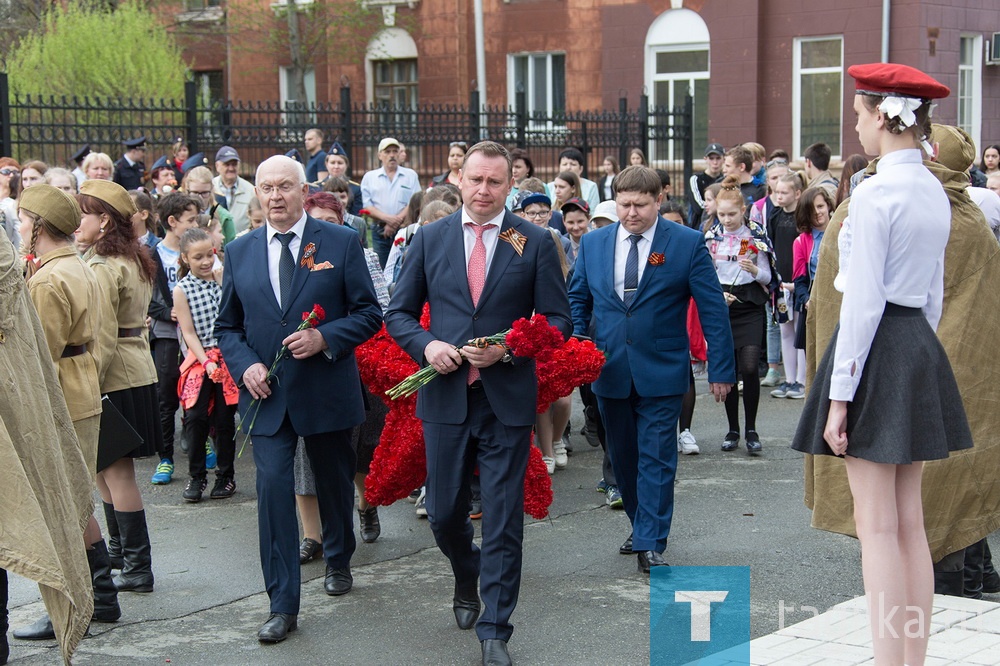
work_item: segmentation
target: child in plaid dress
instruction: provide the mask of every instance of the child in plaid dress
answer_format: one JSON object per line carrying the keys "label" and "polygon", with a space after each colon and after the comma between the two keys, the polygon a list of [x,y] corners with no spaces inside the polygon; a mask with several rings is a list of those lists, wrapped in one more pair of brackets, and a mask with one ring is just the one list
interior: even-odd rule
{"label": "child in plaid dress", "polygon": [[211,499],[228,498],[234,494],[235,425],[234,420],[238,398],[238,390],[226,367],[214,335],[214,327],[221,299],[221,287],[213,270],[216,255],[210,235],[202,228],[185,231],[180,240],[181,261],[180,277],[173,293],[176,316],[187,351],[181,370],[178,393],[185,412],[183,423],[185,437],[192,445],[189,454],[189,470],[191,477],[182,496],[188,502],[199,502],[207,486],[206,449],[196,444],[206,440],[212,427],[218,459],[215,484],[210,494]]}

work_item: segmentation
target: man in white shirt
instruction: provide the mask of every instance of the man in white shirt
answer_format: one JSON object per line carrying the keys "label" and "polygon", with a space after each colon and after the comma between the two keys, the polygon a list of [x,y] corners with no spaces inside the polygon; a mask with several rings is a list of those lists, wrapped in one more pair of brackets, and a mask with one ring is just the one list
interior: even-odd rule
{"label": "man in white shirt", "polygon": [[[595,182],[583,177],[583,167],[585,160],[583,153],[575,148],[566,148],[559,154],[559,171],[572,171],[580,178],[582,196],[592,211],[600,202],[599,190]],[[547,192],[551,200],[555,201],[554,182],[546,183]]]}
{"label": "man in white shirt", "polygon": [[239,169],[240,159],[236,150],[229,146],[223,146],[216,152],[215,167],[218,175],[213,179],[212,184],[216,195],[224,198],[226,207],[233,217],[234,231],[238,233],[248,228],[250,223],[249,212],[250,203],[254,196],[254,188],[252,184],[239,176]]}
{"label": "man in white shirt", "polygon": [[373,246],[379,257],[380,264],[384,268],[396,231],[401,227],[404,220],[407,206],[414,193],[420,191],[419,179],[415,171],[406,167],[400,166],[400,153],[401,145],[395,138],[387,137],[381,140],[378,147],[378,157],[381,163],[381,167],[366,173],[361,182],[361,189],[364,206],[368,213],[375,220],[371,226]]}

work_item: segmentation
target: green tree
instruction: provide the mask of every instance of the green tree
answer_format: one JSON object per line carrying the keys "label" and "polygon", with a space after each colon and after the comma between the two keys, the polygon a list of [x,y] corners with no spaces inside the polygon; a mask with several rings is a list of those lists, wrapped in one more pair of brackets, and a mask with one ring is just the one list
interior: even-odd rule
{"label": "green tree", "polygon": [[115,7],[107,1],[84,0],[54,5],[45,12],[39,30],[23,36],[16,50],[8,55],[7,62],[11,92],[20,95],[29,94],[88,97],[183,99],[183,87],[188,68],[172,35],[137,0],[128,0]]}

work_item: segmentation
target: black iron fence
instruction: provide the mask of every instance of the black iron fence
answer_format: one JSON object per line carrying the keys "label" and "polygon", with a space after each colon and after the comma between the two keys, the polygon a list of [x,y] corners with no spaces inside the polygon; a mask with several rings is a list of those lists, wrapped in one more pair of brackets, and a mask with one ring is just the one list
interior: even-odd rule
{"label": "black iron fence", "polygon": [[408,148],[408,165],[417,170],[424,182],[446,170],[450,142],[488,139],[527,150],[536,168],[536,175],[549,182],[558,170],[558,153],[570,145],[578,148],[586,155],[585,175],[595,181],[602,177],[601,165],[607,155],[626,165],[631,148],[641,147],[654,167],[668,170],[678,194],[691,175],[693,126],[691,97],[682,108],[650,108],[648,98],[642,95],[636,108],[630,108],[626,98],[621,98],[617,110],[552,114],[528,113],[524,93],[517,93],[515,108],[487,106],[481,108],[477,91],[471,94],[468,106],[433,105],[405,108],[352,101],[350,86],[341,87],[339,103],[303,105],[235,101],[205,107],[200,101],[193,81],[185,86],[185,100],[115,99],[21,96],[10,95],[6,73],[0,73],[0,154],[24,161],[35,158],[54,165],[68,165],[71,156],[84,143],[117,159],[122,149],[121,140],[147,136],[147,166],[168,150],[175,137],[184,137],[193,153],[204,151],[211,167],[215,150],[227,144],[239,151],[243,175],[251,179],[258,163],[267,157],[296,148],[302,151],[305,131],[316,126],[326,132],[326,146],[336,139],[347,149],[355,179],[378,164],[375,148],[382,137],[393,136]]}

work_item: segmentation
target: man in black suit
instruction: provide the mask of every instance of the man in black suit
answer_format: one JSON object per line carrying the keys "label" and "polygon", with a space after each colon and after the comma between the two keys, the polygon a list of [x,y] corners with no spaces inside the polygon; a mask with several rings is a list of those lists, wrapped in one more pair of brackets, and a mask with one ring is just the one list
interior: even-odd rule
{"label": "man in black suit", "polygon": [[[327,568],[324,586],[328,595],[346,594],[354,584],[349,564],[355,548],[353,513],[355,457],[350,438],[352,428],[364,422],[364,399],[353,349],[373,335],[381,326],[381,311],[360,244],[354,231],[318,221],[304,213],[304,201],[309,189],[301,165],[282,155],[263,161],[256,173],[256,192],[266,217],[266,224],[227,245],[221,304],[214,331],[231,374],[240,385],[240,414],[250,414],[250,431],[256,468],[260,554],[271,614],[258,633],[260,642],[277,643],[297,628],[301,581],[293,485],[293,463],[298,437],[302,437],[315,475]],[[317,327],[296,331],[302,313],[311,311],[315,303],[325,308],[325,318]],[[288,352],[272,381],[267,380],[269,362],[284,345]]]}
{"label": "man in black suit", "polygon": [[144,178],[145,166],[142,160],[146,151],[145,143],[146,137],[142,136],[122,142],[125,147],[124,155],[115,164],[113,182],[117,183],[127,190],[133,190],[142,186]]}
{"label": "man in black suit", "polygon": [[[516,604],[520,584],[523,530],[523,487],[537,396],[534,361],[513,358],[505,348],[492,346],[482,350],[465,344],[468,340],[508,329],[515,320],[539,312],[567,336],[571,329],[567,295],[554,243],[549,233],[504,210],[504,204],[513,184],[510,156],[504,147],[494,142],[482,142],[469,149],[462,171],[463,209],[415,234],[385,318],[389,333],[417,362],[430,364],[442,374],[419,392],[416,415],[423,421],[427,458],[427,511],[437,543],[450,562],[455,576],[453,608],[460,629],[475,627],[483,649],[483,664],[511,664],[506,645],[514,629],[508,621]],[[482,549],[475,547],[469,513],[470,477],[478,464],[483,512]],[[430,331],[424,331],[419,322],[424,302],[429,302],[432,314]],[[476,586],[478,580],[483,604],[482,618]]]}

